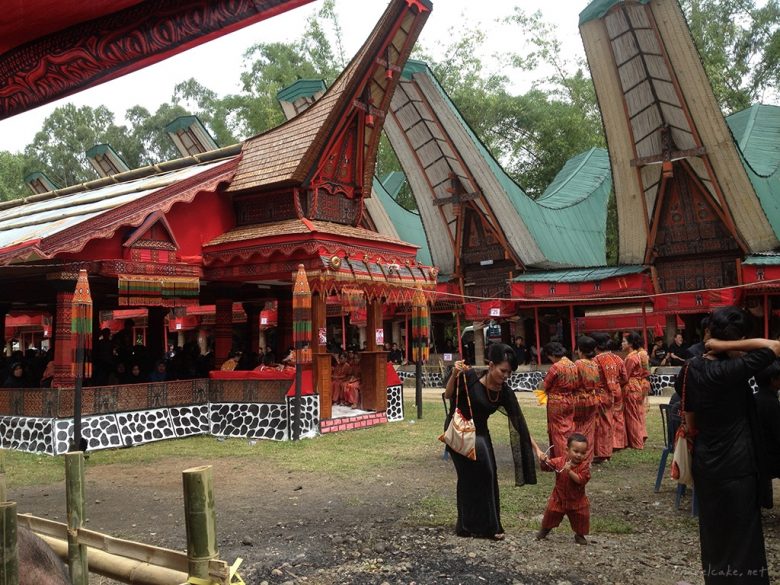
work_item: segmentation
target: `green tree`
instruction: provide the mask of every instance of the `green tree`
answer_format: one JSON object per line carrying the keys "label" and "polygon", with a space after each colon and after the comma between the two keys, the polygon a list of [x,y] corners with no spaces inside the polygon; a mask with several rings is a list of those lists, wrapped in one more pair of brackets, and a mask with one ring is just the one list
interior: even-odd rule
{"label": "green tree", "polygon": [[24,169],[28,166],[26,158],[22,153],[13,153],[6,151],[0,151],[0,200],[8,200],[22,197],[30,193],[23,180],[24,174]]}
{"label": "green tree", "polygon": [[106,135],[119,136],[124,132],[114,126],[114,114],[105,105],[94,108],[87,106],[78,108],[71,103],[57,108],[45,119],[42,129],[36,134],[32,143],[26,147],[24,151],[28,158],[28,166],[24,172],[42,171],[58,186],[68,186],[93,179],[98,177],[86,160],[85,152],[95,144],[107,142]]}
{"label": "green tree", "polygon": [[767,0],[758,6],[755,0],[681,0],[681,5],[716,97],[724,113],[729,114],[743,109],[771,95],[776,95],[780,87],[780,3],[776,0]]}

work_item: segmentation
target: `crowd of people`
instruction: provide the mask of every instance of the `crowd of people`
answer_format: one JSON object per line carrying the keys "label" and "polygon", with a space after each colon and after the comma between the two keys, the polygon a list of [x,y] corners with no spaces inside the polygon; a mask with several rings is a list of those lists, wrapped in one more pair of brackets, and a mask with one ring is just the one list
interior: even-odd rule
{"label": "crowd of people", "polygon": [[[648,355],[638,334],[629,332],[621,339],[625,358],[617,354],[608,334],[597,334],[578,338],[576,361],[570,360],[560,343],[548,343],[543,351],[552,364],[544,380],[547,409],[549,449],[543,452],[529,433],[516,399],[506,381],[520,360],[514,348],[499,343],[489,349],[487,371],[481,376],[459,361],[446,384],[445,395],[451,402],[445,429],[457,409],[475,423],[477,456],[475,461],[447,447],[457,470],[457,535],[503,539],[495,458],[486,419],[499,409],[509,415],[517,484],[536,483],[535,466],[527,459],[535,454],[542,470],[556,472],[555,486],[546,506],[537,539],[543,539],[568,515],[577,544],[587,544],[591,510],[584,488],[590,478],[591,463],[607,461],[615,450],[626,448],[642,449],[647,438],[646,419],[650,364],[665,365],[681,359],[675,398],[679,414],[692,444],[694,485],[699,503],[699,526],[702,569],[705,583],[769,583],[760,508],[772,506],[771,479],[780,477],[780,341],[748,337],[752,328],[750,315],[736,306],[716,310],[702,323],[703,341],[687,348],[679,334],[668,349],[658,342]],[[759,390],[754,393],[749,382],[754,376]]]}

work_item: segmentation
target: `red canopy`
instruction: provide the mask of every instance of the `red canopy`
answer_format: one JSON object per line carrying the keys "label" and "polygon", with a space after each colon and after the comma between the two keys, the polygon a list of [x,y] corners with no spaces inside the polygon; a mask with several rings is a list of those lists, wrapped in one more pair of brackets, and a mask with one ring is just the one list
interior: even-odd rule
{"label": "red canopy", "polygon": [[55,0],[9,0],[3,3],[3,17],[0,21],[0,120],[140,69],[210,40],[304,4],[312,0],[90,0],[86,2]]}

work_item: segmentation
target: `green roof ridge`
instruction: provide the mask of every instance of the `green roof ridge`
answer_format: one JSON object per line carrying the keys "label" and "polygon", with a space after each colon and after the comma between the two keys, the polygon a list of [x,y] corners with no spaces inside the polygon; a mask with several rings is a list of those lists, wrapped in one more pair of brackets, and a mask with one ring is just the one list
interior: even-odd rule
{"label": "green roof ridge", "polygon": [[[579,13],[579,26],[591,20],[596,20],[601,18],[615,5],[623,2],[625,0],[595,0]],[[647,4],[652,0],[637,0],[642,4]]]}

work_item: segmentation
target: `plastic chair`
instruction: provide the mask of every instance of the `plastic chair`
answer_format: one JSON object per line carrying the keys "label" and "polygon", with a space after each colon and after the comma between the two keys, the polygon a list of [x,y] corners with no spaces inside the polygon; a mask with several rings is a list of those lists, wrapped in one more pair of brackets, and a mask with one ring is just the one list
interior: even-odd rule
{"label": "plastic chair", "polygon": [[[660,487],[666,468],[668,456],[674,452],[674,440],[678,425],[672,425],[670,418],[670,404],[659,404],[659,409],[661,413],[663,435],[665,444],[661,456],[654,490],[656,493],[660,491]],[[680,510],[680,504],[683,496],[685,496],[687,485],[678,483],[676,490],[675,501],[675,508]],[[698,516],[698,505],[695,490],[691,487],[692,508],[691,515],[695,517]]]}

